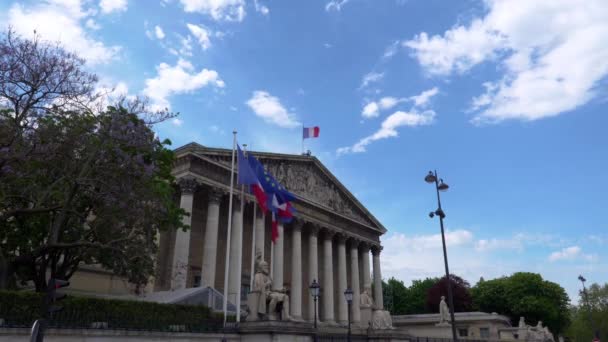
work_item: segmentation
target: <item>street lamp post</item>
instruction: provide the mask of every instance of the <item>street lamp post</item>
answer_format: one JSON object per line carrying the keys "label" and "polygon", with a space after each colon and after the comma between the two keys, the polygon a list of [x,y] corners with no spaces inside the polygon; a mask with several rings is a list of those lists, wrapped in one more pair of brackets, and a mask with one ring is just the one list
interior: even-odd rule
{"label": "street lamp post", "polygon": [[578,278],[581,282],[583,287],[583,292],[584,300],[586,303],[588,309],[588,313],[590,325],[594,334],[595,339],[599,340],[599,331],[595,328],[594,323],[592,317],[591,307],[589,301],[587,292],[585,284],[586,280],[581,274]]}
{"label": "street lamp post", "polygon": [[445,240],[443,219],[445,218],[445,214],[442,210],[439,191],[446,191],[449,187],[442,179],[438,178],[436,170],[435,172],[429,171],[425,178],[426,183],[435,183],[437,197],[438,207],[436,211],[428,213],[432,219],[435,215],[439,216],[440,222],[443,251],[445,269],[448,291],[448,297],[450,313],[452,334],[454,342],[457,342],[457,337],[455,324],[453,299],[452,288],[449,270],[447,252]]}
{"label": "street lamp post", "polygon": [[344,291],[344,295],[348,305],[348,323],[347,342],[351,342],[351,309],[353,298],[353,291],[349,288],[348,288]]}
{"label": "street lamp post", "polygon": [[316,279],[313,279],[313,281],[309,288],[310,289],[310,293],[313,298],[314,316],[314,326],[315,334],[314,339],[316,342],[317,338],[317,302],[320,295],[320,286]]}

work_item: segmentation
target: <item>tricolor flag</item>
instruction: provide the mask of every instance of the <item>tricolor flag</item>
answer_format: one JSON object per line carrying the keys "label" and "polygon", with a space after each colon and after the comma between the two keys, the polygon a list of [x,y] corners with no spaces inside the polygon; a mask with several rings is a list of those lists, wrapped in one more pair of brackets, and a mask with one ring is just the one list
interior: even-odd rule
{"label": "tricolor flag", "polygon": [[315,138],[319,137],[320,130],[319,126],[315,126],[313,127],[304,127],[303,130],[303,139],[310,138]]}
{"label": "tricolor flag", "polygon": [[251,169],[255,174],[261,185],[264,190],[267,200],[267,207],[272,213],[272,223],[271,238],[274,243],[278,237],[278,225],[279,221],[283,223],[288,223],[293,219],[294,209],[290,202],[296,199],[294,195],[285,189],[262,165],[251,153],[248,157]]}
{"label": "tricolor flag", "polygon": [[237,144],[238,156],[238,184],[245,185],[249,185],[258,202],[259,207],[264,213],[268,210],[267,203],[268,199],[262,185],[259,180],[256,174],[252,168],[247,157],[246,158],[238,145]]}

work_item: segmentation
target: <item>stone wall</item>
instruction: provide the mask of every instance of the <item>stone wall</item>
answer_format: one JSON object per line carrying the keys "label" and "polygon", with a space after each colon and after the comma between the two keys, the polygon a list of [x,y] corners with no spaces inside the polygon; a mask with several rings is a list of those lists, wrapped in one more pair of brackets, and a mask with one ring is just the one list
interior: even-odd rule
{"label": "stone wall", "polygon": [[[44,342],[101,342],[118,341],[135,342],[158,341],[193,342],[200,342],[241,341],[240,335],[236,334],[224,334],[212,333],[206,334],[184,333],[148,332],[136,331],[112,330],[83,329],[50,329],[45,332]],[[0,342],[25,342],[30,341],[30,329],[22,328],[0,328]]]}

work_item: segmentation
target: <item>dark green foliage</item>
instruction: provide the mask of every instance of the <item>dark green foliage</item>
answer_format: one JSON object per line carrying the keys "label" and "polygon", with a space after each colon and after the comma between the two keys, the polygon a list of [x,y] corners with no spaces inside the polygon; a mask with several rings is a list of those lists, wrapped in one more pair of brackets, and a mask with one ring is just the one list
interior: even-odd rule
{"label": "dark green foliage", "polygon": [[[97,298],[69,296],[62,301],[64,310],[55,315],[50,321],[50,326],[70,328],[90,328],[92,322],[107,322],[109,329],[127,329],[168,331],[171,325],[186,325],[186,331],[219,331],[223,324],[222,316],[211,312],[207,307],[167,304],[122,300],[114,300]],[[29,327],[35,319],[39,318],[43,294],[31,292],[0,291],[0,317],[4,318],[7,325]]]}
{"label": "dark green foliage", "polygon": [[564,289],[558,284],[544,280],[539,274],[520,272],[509,276],[480,282],[471,289],[475,309],[486,312],[496,312],[510,317],[513,325],[517,325],[520,316],[524,316],[527,324],[534,325],[540,320],[555,334],[563,332],[570,322],[570,316],[568,308],[569,299]]}
{"label": "dark green foliage", "polygon": [[387,283],[383,281],[383,295],[385,308],[395,315],[418,314],[433,312],[426,309],[426,304],[427,291],[440,279],[436,278],[427,278],[423,280],[413,280],[411,287],[406,287],[403,282],[394,278],[390,278]]}
{"label": "dark green foliage", "polygon": [[580,294],[579,306],[571,306],[570,311],[572,322],[564,334],[568,338],[572,341],[579,342],[588,342],[593,340],[595,330],[599,331],[601,341],[608,341],[608,282],[602,286],[598,284],[593,284],[587,289],[588,293],[589,305],[584,299],[582,292]]}

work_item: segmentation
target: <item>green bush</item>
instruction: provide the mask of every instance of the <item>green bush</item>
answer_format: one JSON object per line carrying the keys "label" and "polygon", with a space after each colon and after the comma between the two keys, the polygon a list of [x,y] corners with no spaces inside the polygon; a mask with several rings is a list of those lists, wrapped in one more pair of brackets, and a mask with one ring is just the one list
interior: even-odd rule
{"label": "green bush", "polygon": [[[91,328],[92,322],[107,322],[107,329],[151,330],[156,331],[170,331],[172,325],[178,325],[187,332],[219,331],[222,327],[222,316],[211,312],[209,308],[202,306],[196,306],[169,304],[163,304],[137,301],[106,299],[86,297],[69,296],[59,302],[64,309],[53,316],[49,321],[49,326],[71,328]],[[33,321],[41,317],[42,312],[43,294],[31,292],[9,291],[0,291],[0,318],[5,318],[5,324],[12,326],[31,326]]]}

